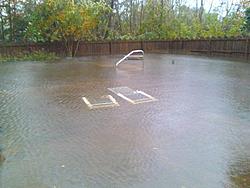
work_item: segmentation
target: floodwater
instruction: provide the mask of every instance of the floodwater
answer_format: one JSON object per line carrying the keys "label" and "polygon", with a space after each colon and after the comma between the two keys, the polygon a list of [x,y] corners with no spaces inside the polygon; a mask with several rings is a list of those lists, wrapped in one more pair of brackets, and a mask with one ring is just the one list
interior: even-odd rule
{"label": "floodwater", "polygon": [[[153,188],[250,188],[250,63],[200,57],[160,54],[146,54],[144,64],[140,61],[129,61],[123,64],[117,70],[112,66],[121,56],[90,57],[60,60],[60,62],[50,63],[27,62],[0,64],[0,150],[5,159],[0,164],[0,188],[86,188],[99,187],[108,188],[112,187]],[[126,86],[135,90],[141,90],[155,97],[158,101],[134,105],[112,93],[107,88]],[[90,110],[82,100],[83,96],[90,98],[98,98],[104,95],[112,95],[121,106],[115,107]]]}

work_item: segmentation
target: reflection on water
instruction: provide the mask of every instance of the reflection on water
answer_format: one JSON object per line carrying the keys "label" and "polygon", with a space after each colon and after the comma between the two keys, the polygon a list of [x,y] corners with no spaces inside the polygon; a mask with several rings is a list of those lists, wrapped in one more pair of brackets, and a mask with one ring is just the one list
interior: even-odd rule
{"label": "reflection on water", "polygon": [[[116,70],[113,66],[120,56],[89,57],[67,60],[55,63],[8,63],[0,65],[0,150],[6,159],[0,166],[0,188],[23,188],[30,187],[41,188],[58,187],[62,188],[97,187],[154,187],[189,188],[200,187],[204,188],[221,187],[243,188],[250,187],[250,64],[239,62],[234,62],[196,57],[152,54],[145,56],[144,63],[129,61],[123,64]],[[144,91],[160,100],[157,102],[133,105],[111,93],[106,88],[126,86]],[[113,95],[119,103],[121,107],[94,110],[90,111],[80,98],[84,96],[97,97],[109,94]]]}

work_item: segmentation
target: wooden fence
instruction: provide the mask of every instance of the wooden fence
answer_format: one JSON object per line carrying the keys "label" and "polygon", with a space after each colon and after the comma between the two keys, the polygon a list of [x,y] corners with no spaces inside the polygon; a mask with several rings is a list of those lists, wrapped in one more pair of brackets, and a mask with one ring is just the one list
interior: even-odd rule
{"label": "wooden fence", "polygon": [[[125,54],[135,49],[143,49],[147,53],[156,53],[160,52],[167,53],[197,54],[201,54],[213,56],[223,56],[228,57],[250,59],[250,38],[241,38],[239,39],[213,39],[191,40],[176,40],[154,41],[123,41],[101,42],[81,42],[76,56],[97,55],[120,54]],[[12,56],[17,55],[23,53],[28,53],[39,50],[43,50],[53,52],[61,56],[65,56],[65,51],[64,44],[60,42],[53,42],[55,43],[37,44],[30,44],[0,45],[0,54],[4,56]]]}

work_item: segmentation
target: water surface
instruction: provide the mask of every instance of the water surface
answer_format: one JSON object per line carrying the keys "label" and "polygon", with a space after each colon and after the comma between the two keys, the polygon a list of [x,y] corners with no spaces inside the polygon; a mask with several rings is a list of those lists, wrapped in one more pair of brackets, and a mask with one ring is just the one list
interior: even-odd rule
{"label": "water surface", "polygon": [[[140,61],[130,61],[116,69],[112,66],[121,56],[90,57],[71,59],[65,59],[55,63],[39,63],[35,62],[9,63],[0,64],[0,148],[6,159],[0,166],[0,188],[55,188],[106,187],[164,188],[168,187],[175,188],[245,188],[250,187],[250,63],[206,58],[202,57],[180,56],[161,54],[146,54],[144,64]],[[129,103],[107,90],[108,88],[125,86],[145,92],[160,100],[156,102],[134,105]],[[108,94],[113,95],[121,106],[112,108],[90,110],[81,99],[82,95],[91,98],[100,97]]]}

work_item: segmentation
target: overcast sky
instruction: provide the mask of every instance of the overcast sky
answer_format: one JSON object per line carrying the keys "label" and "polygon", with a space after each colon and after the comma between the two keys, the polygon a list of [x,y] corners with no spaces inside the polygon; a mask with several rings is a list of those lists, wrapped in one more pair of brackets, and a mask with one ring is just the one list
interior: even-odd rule
{"label": "overcast sky", "polygon": [[[225,2],[229,2],[230,5],[232,3],[230,2],[237,3],[241,0],[204,0],[204,6],[206,10],[209,10],[212,2],[213,8],[214,8],[219,6],[222,1]],[[196,0],[186,0],[187,5],[189,5],[195,7],[196,5]],[[198,0],[199,4],[200,7],[200,0]]]}

